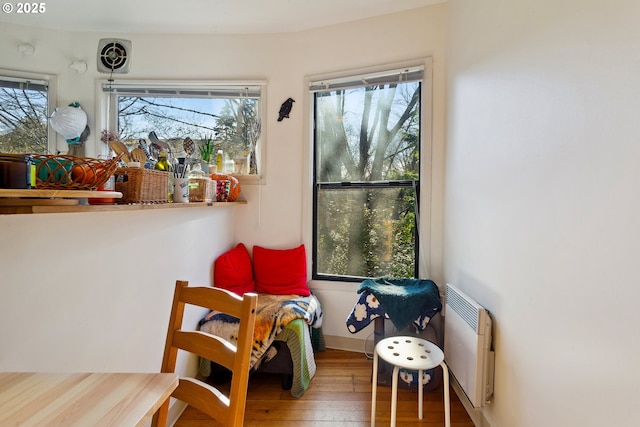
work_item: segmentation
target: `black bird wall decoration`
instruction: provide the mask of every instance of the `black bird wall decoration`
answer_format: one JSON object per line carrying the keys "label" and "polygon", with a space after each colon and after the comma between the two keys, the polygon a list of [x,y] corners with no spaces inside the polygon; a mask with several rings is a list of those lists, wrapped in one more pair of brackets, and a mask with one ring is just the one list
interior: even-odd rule
{"label": "black bird wall decoration", "polygon": [[292,108],[293,102],[295,102],[292,98],[288,98],[287,100],[283,102],[280,108],[279,112],[279,116],[277,120],[277,121],[281,121],[285,118],[289,118],[289,115]]}

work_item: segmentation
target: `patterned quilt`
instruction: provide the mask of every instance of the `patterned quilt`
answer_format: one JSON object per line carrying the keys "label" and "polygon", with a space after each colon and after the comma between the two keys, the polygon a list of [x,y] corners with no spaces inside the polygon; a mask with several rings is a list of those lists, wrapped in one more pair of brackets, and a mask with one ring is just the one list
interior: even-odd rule
{"label": "patterned quilt", "polygon": [[[254,338],[251,361],[251,368],[255,367],[274,340],[287,324],[296,319],[302,319],[309,325],[315,328],[321,328],[323,315],[321,305],[314,295],[303,297],[296,295],[283,295],[259,294],[254,333]],[[232,316],[212,310],[207,316],[200,321],[200,330],[215,335],[220,336],[231,341],[237,341],[238,319]]]}

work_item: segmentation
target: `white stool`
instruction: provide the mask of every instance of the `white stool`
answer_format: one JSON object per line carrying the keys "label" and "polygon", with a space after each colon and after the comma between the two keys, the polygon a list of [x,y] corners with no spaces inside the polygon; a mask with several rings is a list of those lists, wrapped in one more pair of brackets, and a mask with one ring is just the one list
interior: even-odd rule
{"label": "white stool", "polygon": [[444,361],[444,355],[441,349],[433,343],[420,338],[408,336],[399,336],[382,339],[374,348],[371,420],[371,426],[375,427],[376,397],[377,388],[378,356],[394,366],[392,377],[391,420],[391,427],[395,427],[396,423],[398,374],[400,368],[412,370],[418,370],[418,417],[422,420],[423,412],[423,386],[422,381],[423,371],[441,366],[443,371],[444,385],[445,426],[450,427],[449,375],[448,369]]}

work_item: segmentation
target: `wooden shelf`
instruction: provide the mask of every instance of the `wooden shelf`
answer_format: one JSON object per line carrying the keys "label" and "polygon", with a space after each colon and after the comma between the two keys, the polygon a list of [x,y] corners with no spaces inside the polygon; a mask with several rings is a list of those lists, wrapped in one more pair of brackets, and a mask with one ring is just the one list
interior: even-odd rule
{"label": "wooden shelf", "polygon": [[33,189],[29,190],[21,189],[0,189],[0,198],[32,198],[36,199],[41,198],[47,199],[62,198],[76,199],[81,198],[121,198],[123,193],[112,191],[102,191],[80,190],[59,190]]}
{"label": "wooden shelf", "polygon": [[247,201],[225,202],[204,202],[149,204],[93,205],[79,204],[80,199],[95,198],[121,198],[123,194],[119,192],[103,191],[73,190],[24,190],[0,189],[0,214],[29,214],[62,213],[100,212],[175,209],[218,207],[247,204]]}

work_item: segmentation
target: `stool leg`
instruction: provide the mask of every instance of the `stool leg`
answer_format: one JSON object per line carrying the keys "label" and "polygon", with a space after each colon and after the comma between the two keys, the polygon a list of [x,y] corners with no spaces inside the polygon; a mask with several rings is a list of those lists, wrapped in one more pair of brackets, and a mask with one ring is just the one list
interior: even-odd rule
{"label": "stool leg", "polygon": [[377,396],[377,388],[378,366],[378,354],[374,347],[373,369],[372,384],[372,392],[371,415],[371,427],[375,427],[375,423],[376,419],[375,419]]}
{"label": "stool leg", "polygon": [[395,427],[396,425],[397,399],[397,389],[398,381],[399,367],[394,365],[392,381],[391,414],[391,427]]}
{"label": "stool leg", "polygon": [[419,369],[418,374],[418,384],[417,382],[418,390],[418,416],[421,421],[423,417],[423,387],[422,383],[423,371]]}
{"label": "stool leg", "polygon": [[440,365],[443,371],[444,385],[444,395],[445,417],[445,427],[450,427],[451,423],[450,418],[450,407],[449,384],[449,373],[448,368],[444,362],[441,362]]}

